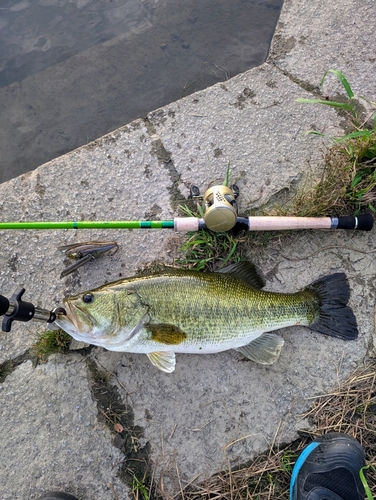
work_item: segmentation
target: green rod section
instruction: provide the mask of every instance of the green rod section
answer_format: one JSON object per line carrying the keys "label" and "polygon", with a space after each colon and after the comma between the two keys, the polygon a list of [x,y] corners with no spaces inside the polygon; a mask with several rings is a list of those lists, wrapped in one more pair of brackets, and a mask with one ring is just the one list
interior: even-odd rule
{"label": "green rod section", "polygon": [[6,230],[10,229],[19,230],[23,230],[64,229],[158,229],[165,228],[174,229],[174,220],[165,220],[163,221],[68,221],[60,222],[56,221],[36,222],[0,222],[0,230]]}

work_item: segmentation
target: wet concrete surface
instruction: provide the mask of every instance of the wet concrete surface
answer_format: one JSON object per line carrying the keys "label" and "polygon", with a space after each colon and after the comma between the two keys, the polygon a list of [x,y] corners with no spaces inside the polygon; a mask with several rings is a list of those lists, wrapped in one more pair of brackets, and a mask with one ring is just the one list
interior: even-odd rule
{"label": "wet concrete surface", "polygon": [[[270,43],[281,8],[282,0],[254,0],[208,1],[198,6],[197,2],[118,0],[104,4],[95,0],[72,2],[41,0],[33,3],[23,0],[9,8],[3,7],[3,17],[0,26],[1,53],[0,66],[0,145],[2,152],[0,163],[0,182],[13,178],[111,131],[168,103],[236,75],[262,63],[266,59]],[[77,31],[83,34],[77,39]]]}

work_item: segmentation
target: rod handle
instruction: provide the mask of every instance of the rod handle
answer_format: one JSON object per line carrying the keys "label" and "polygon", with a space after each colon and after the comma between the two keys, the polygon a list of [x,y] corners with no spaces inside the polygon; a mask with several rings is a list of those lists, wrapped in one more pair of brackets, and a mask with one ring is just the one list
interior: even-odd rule
{"label": "rod handle", "polygon": [[325,217],[300,217],[278,216],[254,216],[248,218],[248,227],[250,231],[275,230],[287,230],[310,229],[345,229],[369,231],[373,228],[373,218],[371,214],[362,214],[357,216]]}

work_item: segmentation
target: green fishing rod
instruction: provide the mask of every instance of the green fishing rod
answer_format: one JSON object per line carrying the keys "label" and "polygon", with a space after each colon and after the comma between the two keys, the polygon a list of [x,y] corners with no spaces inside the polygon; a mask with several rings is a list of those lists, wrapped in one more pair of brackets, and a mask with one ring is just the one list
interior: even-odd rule
{"label": "green fishing rod", "polygon": [[335,217],[322,217],[318,218],[310,217],[267,217],[263,216],[257,217],[236,217],[234,226],[228,227],[227,221],[209,225],[202,219],[191,217],[177,218],[173,220],[153,221],[68,221],[62,222],[58,221],[28,222],[0,222],[0,230],[46,230],[69,229],[173,229],[184,232],[203,230],[207,229],[219,232],[227,231],[233,228],[245,229],[250,231],[316,229],[353,229],[369,231],[373,228],[373,218],[369,213],[357,216]]}
{"label": "green fishing rod", "polygon": [[[153,221],[149,220],[75,221],[0,222],[0,230],[45,230],[68,229],[170,229],[181,232],[187,232],[207,229],[218,232],[224,232],[235,228],[253,231],[258,231],[312,229],[342,229],[370,231],[373,226],[373,218],[371,214],[363,214],[355,216],[325,217],[258,216],[239,217],[236,200],[239,192],[236,186],[229,186],[220,185],[209,188],[203,196],[205,211],[203,218],[189,217],[179,217],[169,220]],[[195,193],[190,197],[196,197],[199,192],[197,187],[192,186],[191,192]]]}

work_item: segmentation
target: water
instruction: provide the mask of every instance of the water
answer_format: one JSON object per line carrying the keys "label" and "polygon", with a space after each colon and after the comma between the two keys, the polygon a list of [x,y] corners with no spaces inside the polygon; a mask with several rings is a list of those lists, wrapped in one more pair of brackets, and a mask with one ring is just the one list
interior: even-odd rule
{"label": "water", "polygon": [[283,0],[162,0],[1,0],[0,8],[0,183],[33,169],[47,161],[78,147],[158,108],[187,95],[234,76],[262,63],[266,58]]}

